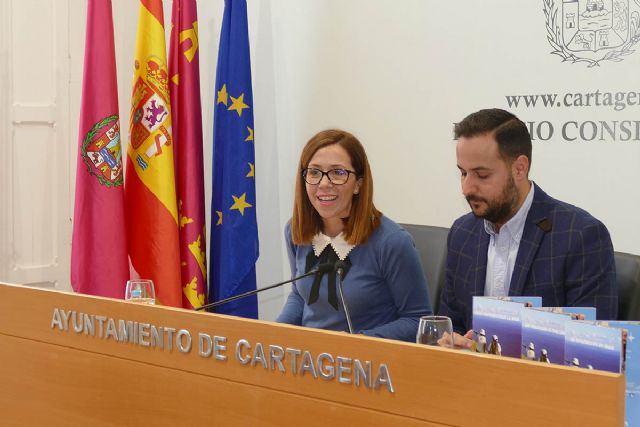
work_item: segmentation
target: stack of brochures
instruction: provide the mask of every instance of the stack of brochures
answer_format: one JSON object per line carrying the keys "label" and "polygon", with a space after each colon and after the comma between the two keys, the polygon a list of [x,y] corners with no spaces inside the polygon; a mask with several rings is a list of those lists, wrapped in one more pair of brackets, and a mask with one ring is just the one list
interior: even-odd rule
{"label": "stack of brochures", "polygon": [[475,340],[475,351],[502,356],[517,357],[538,362],[569,366],[579,369],[593,369],[625,374],[626,385],[625,426],[640,426],[640,338],[640,322],[630,321],[612,321],[596,320],[596,309],[591,307],[541,307],[541,297],[473,297],[473,328]]}

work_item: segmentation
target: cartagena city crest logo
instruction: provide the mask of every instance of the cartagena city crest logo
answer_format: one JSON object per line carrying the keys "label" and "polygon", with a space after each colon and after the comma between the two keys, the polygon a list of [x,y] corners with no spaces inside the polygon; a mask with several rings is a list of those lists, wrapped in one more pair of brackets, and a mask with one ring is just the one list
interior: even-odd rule
{"label": "cartagena city crest logo", "polygon": [[109,187],[114,187],[121,186],[123,182],[122,175],[122,159],[118,115],[113,115],[103,119],[95,124],[83,140],[81,150],[83,161],[87,166],[89,174],[95,176],[102,185]]}
{"label": "cartagena city crest logo", "polygon": [[548,41],[553,49],[550,53],[560,56],[564,62],[578,63],[583,61],[589,67],[599,66],[605,61],[620,62],[635,51],[634,47],[640,40],[640,0],[565,0],[557,3],[553,0],[543,0]]}

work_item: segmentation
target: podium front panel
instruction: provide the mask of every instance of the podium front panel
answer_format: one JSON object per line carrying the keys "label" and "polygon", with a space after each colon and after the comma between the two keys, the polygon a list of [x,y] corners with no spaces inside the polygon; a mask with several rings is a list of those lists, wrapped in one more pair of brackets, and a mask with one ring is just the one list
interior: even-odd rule
{"label": "podium front panel", "polygon": [[624,379],[622,375],[538,363],[380,339],[166,307],[136,304],[117,300],[0,283],[0,411],[3,425],[92,425],[99,426],[252,425],[303,425],[450,426],[543,426],[622,426],[624,417]]}

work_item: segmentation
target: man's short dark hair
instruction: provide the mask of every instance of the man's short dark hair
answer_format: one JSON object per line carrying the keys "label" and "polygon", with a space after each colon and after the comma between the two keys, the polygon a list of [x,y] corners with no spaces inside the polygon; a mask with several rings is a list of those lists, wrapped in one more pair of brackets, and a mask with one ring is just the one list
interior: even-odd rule
{"label": "man's short dark hair", "polygon": [[516,159],[519,155],[525,155],[528,159],[530,168],[532,157],[532,144],[530,135],[526,125],[513,114],[507,111],[500,109],[495,108],[491,109],[484,109],[470,114],[454,126],[454,136],[456,140],[462,137],[468,138],[486,134],[492,134],[497,142],[500,154],[503,158],[509,161]]}

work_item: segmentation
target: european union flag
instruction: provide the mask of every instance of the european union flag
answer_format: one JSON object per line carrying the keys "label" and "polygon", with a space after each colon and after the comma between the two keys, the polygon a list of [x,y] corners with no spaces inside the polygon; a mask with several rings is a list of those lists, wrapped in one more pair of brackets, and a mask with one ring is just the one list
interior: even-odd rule
{"label": "european union flag", "polygon": [[[256,286],[255,264],[259,255],[258,233],[257,229],[254,160],[253,106],[248,33],[246,0],[226,0],[219,47],[216,82],[216,105],[214,115],[214,137],[210,253],[210,281],[209,292],[210,300],[215,301],[253,290]],[[257,298],[253,296],[217,307],[217,312],[239,316],[258,318]]]}

